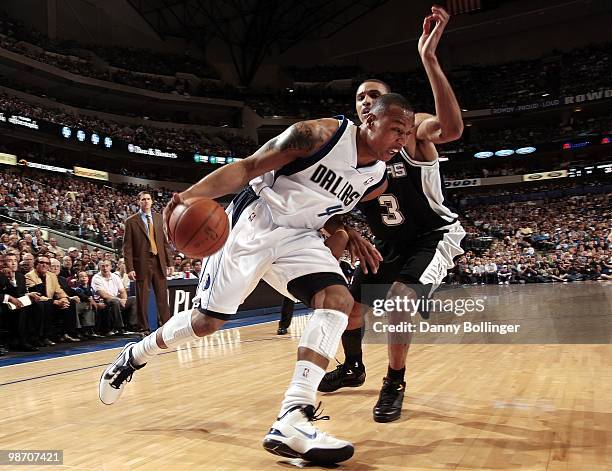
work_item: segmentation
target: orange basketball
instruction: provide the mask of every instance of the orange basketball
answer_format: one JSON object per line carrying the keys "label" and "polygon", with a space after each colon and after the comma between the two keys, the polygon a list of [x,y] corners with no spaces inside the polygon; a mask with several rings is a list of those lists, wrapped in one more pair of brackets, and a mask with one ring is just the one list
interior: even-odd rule
{"label": "orange basketball", "polygon": [[223,208],[214,200],[206,198],[194,198],[186,201],[176,206],[170,216],[168,226],[168,236],[176,249],[191,258],[202,258],[213,254],[222,248],[229,234],[229,220]]}

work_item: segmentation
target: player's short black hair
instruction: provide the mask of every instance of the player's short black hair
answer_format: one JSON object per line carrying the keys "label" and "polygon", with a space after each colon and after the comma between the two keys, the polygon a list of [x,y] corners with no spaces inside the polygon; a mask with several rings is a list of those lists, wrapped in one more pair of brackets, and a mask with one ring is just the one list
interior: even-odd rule
{"label": "player's short black hair", "polygon": [[391,93],[391,89],[390,85],[383,81],[378,79],[372,78],[362,80],[359,86],[367,82],[372,82],[382,84],[386,89],[387,93]]}
{"label": "player's short black hair", "polygon": [[375,114],[387,111],[391,106],[397,106],[403,109],[413,112],[413,108],[405,97],[399,94],[395,93],[388,93],[378,98],[374,103],[371,109],[370,113]]}

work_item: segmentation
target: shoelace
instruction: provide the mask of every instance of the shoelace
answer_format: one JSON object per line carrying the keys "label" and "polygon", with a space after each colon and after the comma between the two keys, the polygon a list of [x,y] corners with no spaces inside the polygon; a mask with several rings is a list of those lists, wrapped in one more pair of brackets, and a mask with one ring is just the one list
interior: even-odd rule
{"label": "shoelace", "polygon": [[330,420],[330,416],[326,415],[322,415],[323,409],[320,410],[322,402],[319,402],[316,408],[312,406],[307,406],[304,410],[308,420],[312,422],[322,420]]}
{"label": "shoelace", "polygon": [[133,372],[136,370],[128,364],[115,378],[110,384],[114,389],[119,389],[121,385],[125,382],[130,382],[132,378]]}
{"label": "shoelace", "polygon": [[335,370],[330,373],[329,375],[329,379],[334,381],[339,379],[343,374],[344,366],[344,364],[340,363],[336,360],[338,364]]}

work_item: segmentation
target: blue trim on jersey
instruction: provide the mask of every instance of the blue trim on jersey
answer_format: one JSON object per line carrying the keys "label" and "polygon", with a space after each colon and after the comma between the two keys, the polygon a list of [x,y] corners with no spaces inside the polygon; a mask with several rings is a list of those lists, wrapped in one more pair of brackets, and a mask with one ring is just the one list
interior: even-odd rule
{"label": "blue trim on jersey", "polygon": [[233,205],[232,212],[231,217],[232,215],[231,228],[233,229],[243,211],[253,202],[259,198],[259,197],[249,185],[241,191],[232,201]]}
{"label": "blue trim on jersey", "polygon": [[348,126],[349,120],[343,116],[336,117],[343,120],[337,130],[327,143],[320,149],[312,155],[304,158],[300,158],[282,167],[274,173],[274,182],[281,176],[289,176],[300,172],[312,166],[321,160],[333,149],[340,139]]}

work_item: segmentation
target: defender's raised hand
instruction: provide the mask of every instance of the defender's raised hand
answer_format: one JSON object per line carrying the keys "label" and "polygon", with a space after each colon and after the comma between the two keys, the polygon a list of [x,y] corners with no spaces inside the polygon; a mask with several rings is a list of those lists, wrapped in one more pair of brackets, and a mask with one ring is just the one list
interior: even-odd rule
{"label": "defender's raised hand", "polygon": [[436,57],[435,56],[438,44],[444,30],[449,20],[450,16],[443,8],[437,5],[431,7],[432,14],[425,17],[423,24],[423,32],[418,43],[418,52],[423,60]]}

